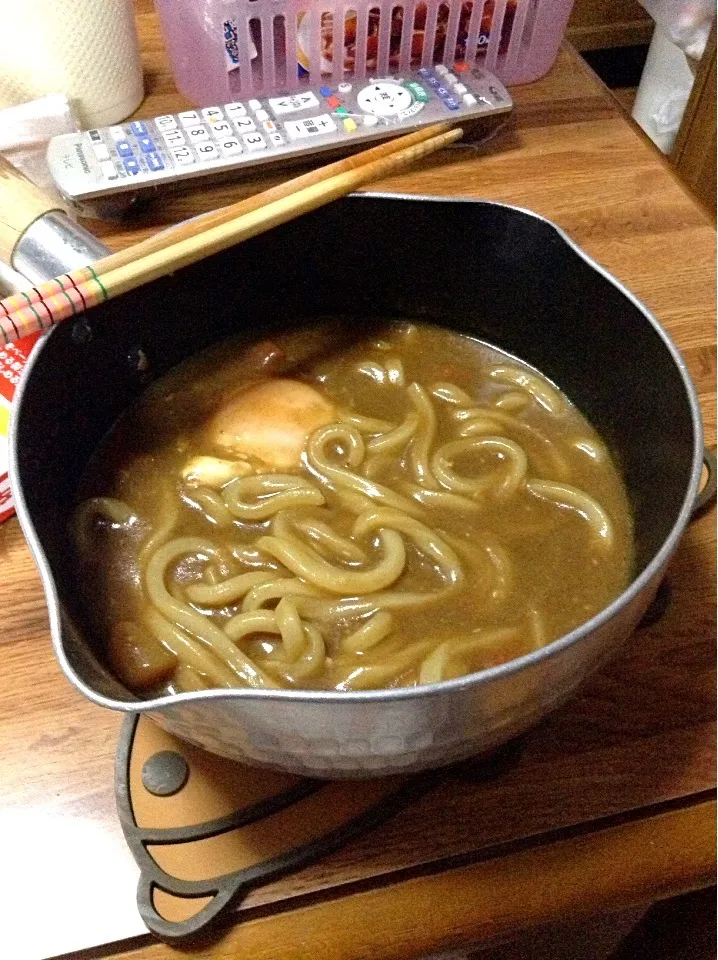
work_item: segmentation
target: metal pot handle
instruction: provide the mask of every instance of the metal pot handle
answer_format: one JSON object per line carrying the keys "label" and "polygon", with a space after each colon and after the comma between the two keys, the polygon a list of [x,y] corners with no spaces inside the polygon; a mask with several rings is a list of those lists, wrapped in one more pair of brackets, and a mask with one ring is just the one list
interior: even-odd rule
{"label": "metal pot handle", "polygon": [[704,484],[698,493],[695,499],[691,515],[691,519],[695,519],[715,501],[716,497],[717,478],[716,480],[717,464],[716,455],[706,447],[703,453],[703,461],[706,472],[706,479]]}
{"label": "metal pot handle", "polygon": [[[704,447],[703,460],[706,472],[706,480],[695,499],[690,519],[695,519],[714,503],[716,496],[716,482],[717,464],[716,455],[710,450]],[[655,596],[638,625],[638,629],[649,627],[659,621],[665,614],[670,602],[670,583],[664,578],[659,586]]]}

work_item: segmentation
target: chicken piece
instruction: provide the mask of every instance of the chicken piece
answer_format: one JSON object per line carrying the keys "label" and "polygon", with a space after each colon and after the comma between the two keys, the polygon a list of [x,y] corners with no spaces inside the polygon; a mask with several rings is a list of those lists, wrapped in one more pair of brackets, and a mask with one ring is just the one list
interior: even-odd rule
{"label": "chicken piece", "polygon": [[245,460],[236,460],[232,461],[209,456],[196,456],[189,460],[182,469],[182,479],[189,486],[205,486],[215,489],[221,488],[226,483],[235,478],[249,475],[253,472],[250,464]]}
{"label": "chicken piece", "polygon": [[299,467],[307,439],[317,429],[337,420],[337,409],[314,388],[299,381],[287,379],[271,379],[258,384],[235,395],[215,416],[210,425],[210,438],[219,448],[235,457],[246,457],[258,460],[269,469],[286,470]]}

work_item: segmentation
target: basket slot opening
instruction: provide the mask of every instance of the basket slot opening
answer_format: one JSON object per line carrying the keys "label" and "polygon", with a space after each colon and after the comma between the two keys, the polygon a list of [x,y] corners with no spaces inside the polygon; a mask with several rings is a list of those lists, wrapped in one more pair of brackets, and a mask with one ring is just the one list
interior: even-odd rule
{"label": "basket slot opening", "polygon": [[413,56],[412,43],[412,28],[415,12],[415,2],[408,2],[402,7],[395,8],[399,13],[401,17],[400,38],[397,66],[400,71],[408,70],[412,63]]}
{"label": "basket slot opening", "polygon": [[447,44],[450,13],[450,6],[446,3],[441,3],[437,9],[436,22],[436,30],[433,47],[433,58],[434,62],[444,62],[447,57],[447,53],[451,49]]}
{"label": "basket slot opening", "polygon": [[425,44],[426,32],[427,10],[425,0],[421,0],[415,5],[412,26],[412,66],[417,67],[423,64],[430,63],[425,54]]}
{"label": "basket slot opening", "polygon": [[380,72],[379,65],[379,45],[381,21],[381,11],[380,7],[371,7],[369,11],[367,38],[366,67],[367,72],[376,74]]}
{"label": "basket slot opening", "polygon": [[263,41],[262,20],[253,16],[249,21],[249,32],[252,43],[257,54],[252,61],[252,89],[258,91],[263,90],[265,76],[270,83],[271,81],[272,73],[268,71],[268,64],[266,58],[266,52],[264,48]]}
{"label": "basket slot opening", "polygon": [[346,59],[345,64],[347,71],[350,75],[356,75],[356,63],[358,32],[358,13],[356,9],[348,9],[345,14],[343,43],[344,47],[343,55]]}
{"label": "basket slot opening", "polygon": [[495,0],[492,4],[493,8],[488,23],[488,43],[486,47],[486,52],[485,65],[488,70],[494,70],[501,50],[505,24],[505,16],[507,8],[507,0]]}
{"label": "basket slot opening", "polygon": [[393,72],[397,72],[402,69],[400,61],[400,52],[402,48],[402,41],[405,30],[404,17],[404,7],[396,5],[392,8],[390,18],[390,24],[389,51],[388,55],[389,61],[389,69]]}
{"label": "basket slot opening", "polygon": [[274,77],[276,85],[276,89],[284,89],[287,84],[287,64],[288,62],[286,53],[287,47],[286,22],[284,14],[274,16],[272,23],[272,28],[274,55]]}
{"label": "basket slot opening", "polygon": [[333,74],[337,80],[341,80],[344,76],[357,76],[356,65],[356,59],[358,35],[358,14],[356,9],[350,7],[344,13],[343,27],[335,41],[335,52],[337,38],[340,44],[340,58],[338,62],[336,51],[334,55]]}

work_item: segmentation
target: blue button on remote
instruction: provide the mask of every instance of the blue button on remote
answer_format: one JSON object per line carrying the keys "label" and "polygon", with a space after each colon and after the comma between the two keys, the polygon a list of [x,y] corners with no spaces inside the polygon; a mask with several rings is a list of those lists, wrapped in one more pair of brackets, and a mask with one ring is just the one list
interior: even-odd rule
{"label": "blue button on remote", "polygon": [[115,143],[116,150],[121,157],[130,157],[134,156],[132,148],[128,142],[124,140],[120,140]]}
{"label": "blue button on remote", "polygon": [[451,96],[450,91],[444,87],[439,86],[437,89],[437,93],[441,98],[446,98]]}
{"label": "blue button on remote", "polygon": [[138,138],[138,142],[142,151],[145,153],[154,152],[156,148],[154,143],[149,136],[143,136]]}
{"label": "blue button on remote", "polygon": [[133,121],[130,125],[133,133],[138,136],[144,136],[148,134],[148,130],[144,122],[138,121]]}
{"label": "blue button on remote", "polygon": [[139,164],[136,159],[125,159],[123,162],[125,169],[129,174],[134,175],[138,174],[140,170]]}
{"label": "blue button on remote", "polygon": [[432,87],[436,89],[441,86],[440,81],[434,76],[429,76],[427,79],[427,83]]}
{"label": "blue button on remote", "polygon": [[330,88],[324,86],[320,88],[320,95],[325,98],[331,96],[332,92]]}
{"label": "blue button on remote", "polygon": [[456,110],[459,109],[460,105],[459,101],[452,97],[446,97],[443,101],[448,108],[452,110]]}
{"label": "blue button on remote", "polygon": [[432,75],[431,70],[425,67],[420,67],[417,72],[421,76],[424,78],[428,78]]}
{"label": "blue button on remote", "polygon": [[152,152],[148,152],[145,157],[148,167],[152,171],[158,171],[164,169],[164,164],[159,154]]}

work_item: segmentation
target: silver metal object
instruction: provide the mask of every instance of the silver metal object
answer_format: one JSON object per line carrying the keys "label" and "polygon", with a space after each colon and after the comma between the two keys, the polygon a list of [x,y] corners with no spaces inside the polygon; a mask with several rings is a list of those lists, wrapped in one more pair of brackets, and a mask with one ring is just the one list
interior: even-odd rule
{"label": "silver metal object", "polygon": [[[568,699],[635,629],[652,600],[695,507],[703,461],[703,431],[695,388],[680,353],[650,311],[555,225],[532,213],[500,204],[464,200],[361,194],[271,234],[271,256],[260,257],[243,246],[173,278],[171,305],[165,288],[142,315],[94,311],[104,332],[94,355],[91,340],[77,347],[77,371],[63,368],[63,389],[58,394],[53,356],[70,357],[70,325],[60,327],[32,354],[17,394],[18,411],[10,430],[10,473],[19,519],[43,580],[55,653],[68,681],[97,705],[127,713],[141,712],[183,739],[235,760],[316,777],[344,778],[415,772],[477,755],[521,733]],[[75,572],[67,569],[66,529],[70,497],[89,452],[70,453],[66,430],[47,431],[49,420],[42,406],[47,382],[53,378],[55,422],[63,425],[81,416],[98,440],[122,408],[111,407],[101,420],[93,375],[97,362],[106,364],[104,397],[120,389],[129,397],[142,391],[126,360],[126,346],[139,337],[158,354],[167,349],[167,321],[182,325],[183,349],[188,350],[216,319],[211,309],[177,311],[174,305],[194,296],[202,282],[209,297],[230,265],[237,283],[246,272],[250,290],[261,289],[262,270],[276,279],[276,261],[284,264],[294,291],[294,277],[332,259],[333,267],[323,275],[328,289],[335,282],[338,301],[346,311],[344,264],[331,251],[351,249],[362,276],[385,276],[376,264],[395,260],[403,236],[423,233],[428,239],[370,302],[377,315],[422,316],[466,333],[484,317],[506,336],[509,322],[489,317],[492,300],[516,313],[526,348],[553,351],[563,370],[576,370],[575,354],[564,345],[571,335],[587,356],[601,349],[611,362],[574,381],[623,439],[618,451],[636,476],[637,547],[643,554],[635,579],[619,597],[589,621],[544,648],[483,672],[420,687],[352,692],[242,689],[200,691],[142,700],[125,691],[94,654],[86,629],[72,618]],[[462,230],[461,256],[443,259],[436,280],[430,277],[436,251],[450,250]],[[261,336],[261,313],[255,312],[255,336]],[[373,228],[371,243],[364,242],[368,223]],[[482,308],[475,309],[477,289],[481,289]],[[662,417],[653,416],[660,394]],[[172,364],[183,358],[173,351]]]}
{"label": "silver metal object", "polygon": [[84,228],[59,211],[51,211],[33,222],[15,246],[12,259],[12,268],[34,284],[53,278],[74,269],[85,266],[105,256],[111,251]]}

